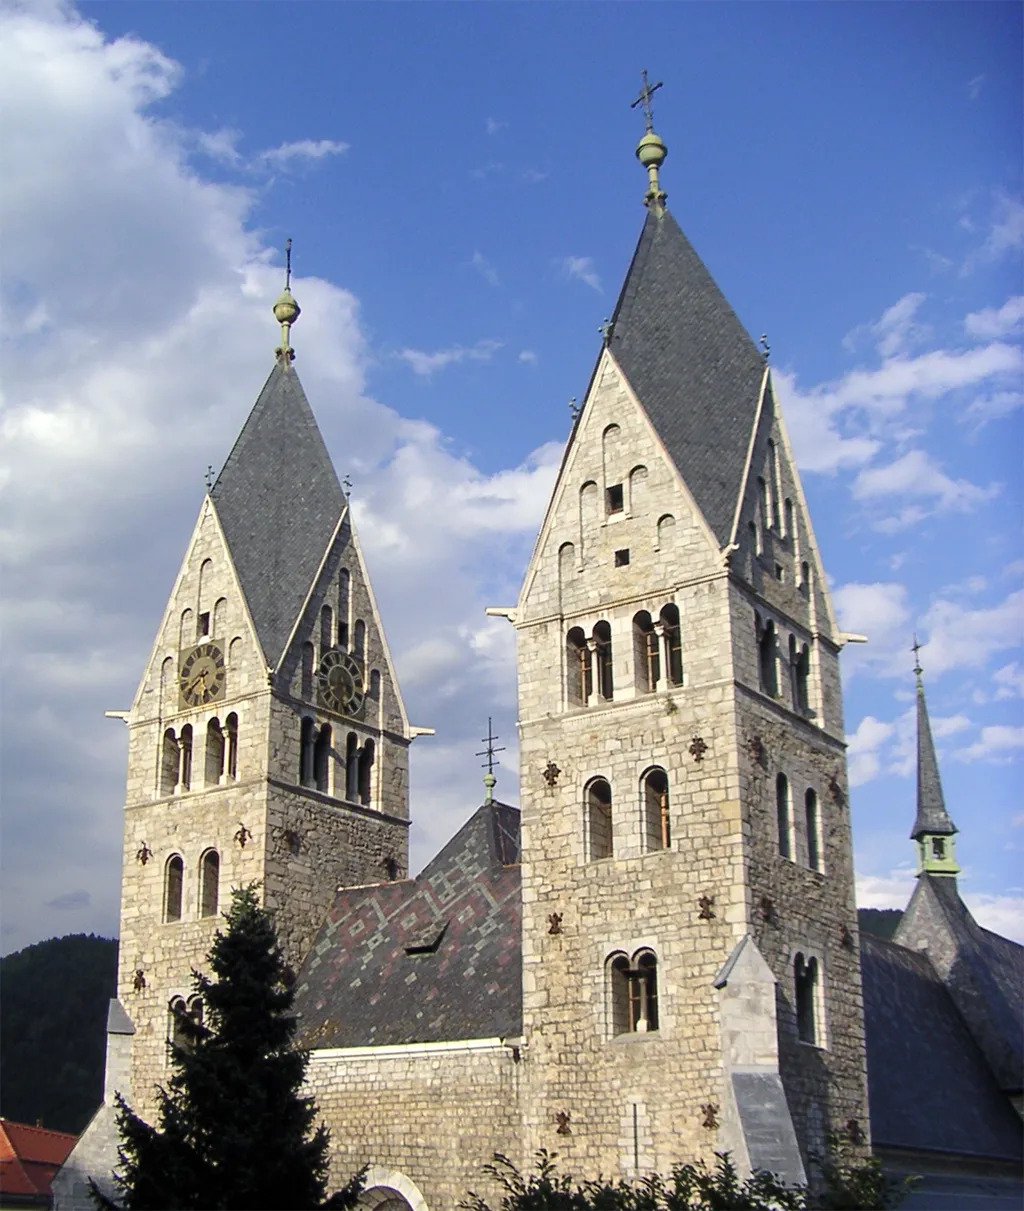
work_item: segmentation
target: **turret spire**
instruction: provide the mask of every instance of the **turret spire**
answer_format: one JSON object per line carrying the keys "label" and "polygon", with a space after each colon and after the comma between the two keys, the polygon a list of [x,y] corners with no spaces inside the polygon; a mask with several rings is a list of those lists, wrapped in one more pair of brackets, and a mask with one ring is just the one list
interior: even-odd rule
{"label": "turret spire", "polygon": [[645,115],[646,132],[637,146],[636,154],[642,165],[647,169],[649,177],[649,185],[645,198],[645,205],[657,213],[662,213],[667,196],[660,186],[658,171],[667,154],[667,146],[653,130],[653,110],[651,104],[651,98],[656,91],[662,87],[662,81],[649,86],[646,68],[642,72],[642,86],[639,96],[631,103],[631,109],[641,105]]}
{"label": "turret spire", "polygon": [[291,270],[291,253],[292,241],[289,236],[285,243],[286,261],[286,283],[282,293],[274,304],[273,312],[281,327],[281,345],[274,351],[277,358],[287,364],[294,360],[295,354],[290,345],[290,330],[301,314],[301,309],[290,292]]}
{"label": "turret spire", "polygon": [[921,647],[915,634],[912,650],[915,657],[914,671],[916,680],[917,718],[917,811],[911,838],[918,843],[918,873],[954,876],[960,871],[955,861],[953,837],[957,830],[946,810],[925,696],[919,655]]}

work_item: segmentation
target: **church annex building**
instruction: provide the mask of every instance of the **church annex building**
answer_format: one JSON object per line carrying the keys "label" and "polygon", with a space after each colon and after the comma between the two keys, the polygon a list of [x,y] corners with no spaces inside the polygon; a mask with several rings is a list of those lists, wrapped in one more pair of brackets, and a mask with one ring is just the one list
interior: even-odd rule
{"label": "church annex building", "polygon": [[770,1169],[791,1182],[808,1180],[812,1158],[837,1131],[865,1157],[872,1148],[893,1172],[928,1175],[909,1207],[1019,1206],[1024,948],[978,926],[958,895],[954,825],[945,807],[918,669],[918,884],[893,942],[858,936],[839,662],[844,644],[768,366],[668,209],[658,173],[667,152],[648,115],[637,154],[649,176],[644,223],[515,605],[498,610],[517,631],[521,805],[487,799],[417,877],[408,877],[408,750],[413,737],[347,500],[294,367],[290,333],[300,311],[288,287],[273,308],[283,334],[271,374],[203,504],[130,712],[118,988],[109,1012],[105,1100],[52,1184],[58,1211],[89,1207],[87,1176],[109,1189],[116,1158],[115,1090],[149,1119],[177,1012],[202,1013],[190,999],[190,968],[203,962],[231,887],[259,879],[296,979],[301,1045],[312,1051],[307,1083],[332,1134],[332,1188],[369,1163],[365,1205],[383,1211],[451,1211],[471,1189],[486,1190],[482,1167],[497,1150],[528,1169],[538,1148],[556,1151],[569,1173],[635,1177],[728,1150],[743,1170]]}

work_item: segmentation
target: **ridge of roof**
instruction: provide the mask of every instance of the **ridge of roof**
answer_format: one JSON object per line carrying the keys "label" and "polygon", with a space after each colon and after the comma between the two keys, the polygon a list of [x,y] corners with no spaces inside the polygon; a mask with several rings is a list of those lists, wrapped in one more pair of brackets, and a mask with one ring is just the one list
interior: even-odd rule
{"label": "ridge of roof", "polygon": [[613,315],[608,344],[721,546],[729,542],[736,502],[743,487],[743,475],[764,374],[764,359],[673,216],[667,211],[649,210]]}
{"label": "ridge of roof", "polygon": [[295,368],[281,358],[271,371],[210,493],[269,668],[277,667],[289,635],[347,501]]}
{"label": "ridge of roof", "polygon": [[910,838],[917,840],[925,834],[953,835],[958,831],[951,819],[945,806],[935,749],[931,731],[923,683],[918,675],[917,686],[917,812]]}

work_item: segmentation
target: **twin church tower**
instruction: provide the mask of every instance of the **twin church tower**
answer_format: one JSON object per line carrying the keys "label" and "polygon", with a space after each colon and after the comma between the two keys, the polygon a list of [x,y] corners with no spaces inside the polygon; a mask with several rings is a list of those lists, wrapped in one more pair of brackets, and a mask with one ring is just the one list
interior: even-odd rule
{"label": "twin church tower", "polygon": [[[442,1211],[481,1183],[480,1168],[496,1149],[527,1164],[540,1146],[558,1151],[574,1173],[637,1175],[720,1150],[798,1181],[833,1130],[862,1143],[867,1127],[862,1006],[836,625],[823,568],[767,364],[668,210],[658,174],[667,149],[652,129],[646,83],[647,131],[636,152],[649,173],[645,223],[568,445],[517,604],[498,609],[517,629],[521,810],[487,803],[420,877],[408,878],[408,722],[347,501],[294,368],[289,334],[299,309],[287,288],[274,309],[283,331],[275,365],[220,474],[206,496],[131,711],[119,973],[120,1081],[145,1116],[167,1071],[166,1038],[190,993],[189,968],[202,963],[231,887],[258,879],[299,982],[303,1014],[331,1016],[330,996],[315,997],[316,971],[368,954],[344,992],[366,1023],[365,1045],[314,1049],[309,1082],[334,1134],[338,1175],[369,1161],[378,1205]],[[409,999],[423,998],[422,1026],[389,1036],[387,994],[397,970]],[[479,975],[497,937],[508,986]],[[485,1026],[475,1006],[499,997],[504,1027]],[[443,1022],[426,1008],[440,995],[454,1005]],[[467,929],[486,918],[494,928],[469,946]],[[398,936],[415,917],[418,941]]]}

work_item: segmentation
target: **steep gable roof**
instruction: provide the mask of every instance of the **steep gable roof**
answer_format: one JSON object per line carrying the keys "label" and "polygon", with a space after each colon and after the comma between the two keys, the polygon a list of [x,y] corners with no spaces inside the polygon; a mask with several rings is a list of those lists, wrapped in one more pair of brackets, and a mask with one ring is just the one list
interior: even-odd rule
{"label": "steep gable roof", "polygon": [[861,934],[861,956],[872,1141],[877,1145],[1016,1161],[1021,1159],[1020,1121],[1008,1098],[1001,1092],[980,1048],[927,955],[869,935]]}
{"label": "steep gable roof", "polygon": [[650,209],[613,316],[609,346],[720,544],[728,544],[737,501],[743,486],[744,470],[764,374],[764,360],[671,213]]}
{"label": "steep gable roof", "polygon": [[927,952],[1002,1088],[1007,1093],[1018,1093],[1024,1085],[1024,947],[979,926],[960,897],[955,878],[925,873],[919,876],[917,886],[896,930],[895,941],[902,945]]}
{"label": "steep gable roof", "polygon": [[268,665],[275,668],[347,501],[295,369],[283,358],[274,366],[210,493]]}
{"label": "steep gable roof", "polygon": [[300,1045],[306,1048],[355,1047],[517,1036],[522,1030],[521,967],[521,917],[518,809],[498,803],[484,804],[415,879],[341,890],[298,975],[295,1007],[300,1016]]}
{"label": "steep gable roof", "polygon": [[50,1183],[78,1140],[77,1136],[0,1118],[0,1194],[16,1198],[20,1204],[50,1206]]}

